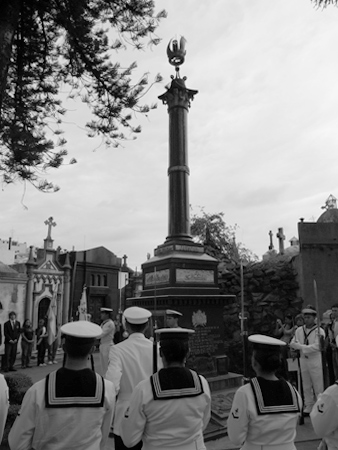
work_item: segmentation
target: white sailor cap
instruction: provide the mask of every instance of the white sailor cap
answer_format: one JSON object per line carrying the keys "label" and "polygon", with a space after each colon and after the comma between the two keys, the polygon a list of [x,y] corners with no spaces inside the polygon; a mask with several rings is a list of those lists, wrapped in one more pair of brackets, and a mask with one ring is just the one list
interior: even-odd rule
{"label": "white sailor cap", "polygon": [[83,320],[78,320],[80,321],[70,322],[65,324],[60,327],[61,334],[65,335],[65,337],[69,336],[73,338],[84,339],[93,339],[100,337],[102,333],[101,327],[94,323]]}
{"label": "white sailor cap", "polygon": [[102,312],[109,312],[107,313],[113,312],[113,309],[104,307],[101,307],[100,310]]}
{"label": "white sailor cap", "polygon": [[283,341],[269,336],[259,334],[255,334],[248,337],[248,340],[254,344],[256,344],[264,346],[275,346],[273,347],[280,346],[285,346],[286,342]]}
{"label": "white sailor cap", "polygon": [[313,306],[310,305],[306,306],[302,311],[303,316],[304,314],[308,314],[317,315],[317,311],[316,310]]}
{"label": "white sailor cap", "polygon": [[150,311],[144,308],[134,306],[126,309],[123,314],[124,318],[131,324],[145,324],[151,316],[152,314]]}
{"label": "white sailor cap", "polygon": [[180,340],[188,341],[189,340],[189,336],[196,332],[195,331],[195,330],[184,328],[161,328],[163,329],[159,329],[155,330],[155,333],[160,336],[159,337],[160,341],[173,339]]}
{"label": "white sailor cap", "polygon": [[183,316],[183,314],[177,311],[169,309],[166,310],[166,315],[169,316]]}

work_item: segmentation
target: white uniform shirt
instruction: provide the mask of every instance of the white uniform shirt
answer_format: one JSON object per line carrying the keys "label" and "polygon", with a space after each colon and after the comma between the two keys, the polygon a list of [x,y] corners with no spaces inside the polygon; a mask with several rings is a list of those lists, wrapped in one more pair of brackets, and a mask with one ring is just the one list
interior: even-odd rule
{"label": "white uniform shirt", "polygon": [[6,421],[9,405],[9,392],[7,384],[5,379],[3,375],[1,373],[0,375],[0,443],[2,440],[3,433],[5,426]]}
{"label": "white uniform shirt", "polygon": [[211,401],[210,389],[207,382],[204,377],[200,376],[204,392],[200,395],[193,397],[179,398],[168,400],[154,400],[150,379],[145,380],[137,385],[134,391],[127,414],[124,417],[120,428],[122,440],[126,446],[130,447],[135,445],[142,440],[144,450],[155,447],[163,450],[168,447],[172,448],[185,446],[196,441],[199,442],[198,446],[193,446],[194,449],[205,448],[203,443],[202,432],[206,427],[210,419]]}
{"label": "white uniform shirt", "polygon": [[111,344],[113,343],[113,340],[115,332],[115,325],[113,321],[114,320],[108,319],[101,324],[102,332],[102,334],[100,338],[100,345]]}
{"label": "white uniform shirt", "polygon": [[338,448],[338,388],[337,384],[334,384],[327,388],[319,397],[310,414],[311,421],[315,432],[320,438],[324,438],[328,446],[328,450],[333,450]]}
{"label": "white uniform shirt", "polygon": [[115,345],[110,348],[109,357],[109,366],[105,378],[113,382],[118,396],[114,418],[113,428],[116,435],[120,435],[119,427],[125,411],[129,405],[129,401],[133,390],[139,382],[150,377],[153,372],[153,343],[141,333],[132,333],[126,340]]}
{"label": "white uniform shirt", "polygon": [[[295,335],[290,344],[290,347],[301,351],[301,356],[306,357],[319,356],[320,349],[320,345],[318,337],[318,327],[316,326],[313,327],[313,331],[310,332],[310,329],[306,328],[304,324],[304,326],[296,328]],[[325,337],[325,333],[323,329],[319,328],[321,336]],[[308,344],[305,344],[307,334],[307,338]]]}
{"label": "white uniform shirt", "polygon": [[[296,436],[296,429],[299,413],[288,413],[268,414],[258,415],[254,394],[250,384],[246,384],[238,389],[235,394],[227,424],[227,429],[229,438],[232,443],[237,446],[243,445],[242,449],[250,449],[250,443],[258,446],[271,445],[276,445],[276,450],[278,450],[278,445],[284,445],[289,444],[289,450],[296,449],[294,445],[294,440]],[[302,403],[300,395],[297,393],[298,402],[301,408]]]}
{"label": "white uniform shirt", "polygon": [[115,405],[115,390],[113,385],[110,381],[104,380],[105,388],[104,407],[85,407],[51,408],[45,408],[45,378],[32,386],[25,394],[19,415],[16,419],[9,435],[9,444],[11,449],[16,450],[56,450],[64,449],[81,450],[104,450],[108,437]]}

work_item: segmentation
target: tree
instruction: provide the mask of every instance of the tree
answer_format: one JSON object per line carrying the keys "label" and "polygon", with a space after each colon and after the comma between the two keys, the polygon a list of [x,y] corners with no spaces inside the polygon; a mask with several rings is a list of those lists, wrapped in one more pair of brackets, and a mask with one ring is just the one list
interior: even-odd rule
{"label": "tree", "polygon": [[[160,20],[167,15],[164,10],[155,15],[153,0],[1,0],[0,5],[0,171],[5,182],[10,183],[17,179],[28,180],[41,190],[53,190],[53,185],[41,179],[41,175],[49,168],[58,168],[63,162],[67,152],[60,125],[66,112],[60,99],[60,91],[68,86],[72,97],[78,97],[87,104],[92,114],[92,119],[86,126],[89,137],[102,136],[107,146],[117,146],[121,140],[126,139],[126,129],[135,139],[135,133],[140,133],[140,127],[132,125],[132,112],[146,113],[157,105],[140,105],[140,99],[149,86],[147,73],[134,85],[131,76],[136,66],[136,62],[125,68],[113,59],[113,54],[130,46],[142,49],[147,38],[149,45],[156,45],[161,40],[154,34]],[[158,74],[153,82],[162,81]]]}
{"label": "tree", "polygon": [[319,7],[324,8],[330,5],[338,6],[338,0],[313,0],[311,1]]}
{"label": "tree", "polygon": [[248,249],[241,243],[236,243],[236,233],[237,225],[233,226],[230,226],[225,223],[223,218],[224,214],[223,212],[210,214],[205,212],[203,208],[201,208],[201,215],[193,214],[191,221],[191,233],[196,241],[205,245],[206,253],[221,261],[225,260],[237,263],[241,261],[250,262],[258,261],[258,257],[252,251]]}

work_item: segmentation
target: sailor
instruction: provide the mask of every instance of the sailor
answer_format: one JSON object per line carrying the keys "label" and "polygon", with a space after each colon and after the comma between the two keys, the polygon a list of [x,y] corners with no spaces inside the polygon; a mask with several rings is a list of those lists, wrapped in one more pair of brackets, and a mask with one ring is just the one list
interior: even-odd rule
{"label": "sailor", "polygon": [[184,316],[179,312],[174,310],[168,309],[166,311],[166,323],[168,328],[177,328],[179,327],[178,322],[180,318],[180,317]]}
{"label": "sailor", "polygon": [[109,354],[110,349],[111,345],[114,345],[115,326],[114,322],[111,318],[111,314],[114,310],[110,308],[100,307],[101,317],[101,323],[102,333],[100,339],[100,347],[99,345],[100,354],[101,374],[104,376],[107,371]]}
{"label": "sailor", "polygon": [[9,405],[9,391],[7,383],[5,378],[1,373],[0,375],[0,442],[1,444],[4,429],[5,427]]}
{"label": "sailor", "polygon": [[318,333],[318,327],[320,334],[325,338],[325,331],[315,323],[317,313],[314,307],[309,305],[301,311],[304,318],[305,325],[296,329],[295,335],[290,344],[290,347],[294,350],[300,350],[300,364],[304,395],[304,415],[308,417],[315,402],[313,391],[316,399],[324,390],[322,364],[320,348],[320,337]]}
{"label": "sailor", "polygon": [[338,447],[338,380],[333,385],[329,386],[319,397],[311,412],[310,417],[314,430],[318,437],[322,438],[326,445],[317,448],[327,448],[327,450],[336,450]]}
{"label": "sailor", "polygon": [[[144,334],[148,326],[151,312],[143,308],[133,306],[125,310],[122,319],[123,325],[128,333],[128,338],[110,348],[108,369],[106,375],[106,379],[113,381],[118,396],[116,404],[116,409],[113,424],[113,430],[115,450],[119,450],[126,449],[120,436],[120,424],[126,409],[129,405],[129,401],[134,388],[141,381],[150,377],[152,373],[153,363],[153,344]],[[142,446],[142,442],[137,442],[134,447],[139,450]]]}
{"label": "sailor", "polygon": [[115,404],[115,389],[113,383],[104,379],[88,367],[88,356],[93,350],[95,341],[101,334],[101,329],[98,325],[85,321],[78,321],[65,324],[61,328],[61,334],[64,340],[63,347],[66,355],[64,367],[52,372],[44,379],[34,384],[26,393],[19,413],[9,434],[9,444],[11,449],[20,450],[56,450],[61,449],[84,450],[103,450],[107,442]]}
{"label": "sailor", "polygon": [[301,412],[302,402],[300,395],[290,383],[283,379],[278,379],[275,374],[281,363],[281,347],[287,345],[284,341],[263,335],[252,335],[247,339],[253,343],[252,366],[257,376],[251,379],[249,384],[244,385],[236,391],[228,419],[228,435],[231,442],[236,446],[241,446],[241,450],[255,450],[259,449],[270,450],[296,450],[294,443],[298,418]]}
{"label": "sailor", "polygon": [[122,422],[121,431],[121,436],[126,446],[131,447],[142,439],[143,443],[143,450],[154,450],[158,448],[162,450],[171,450],[175,448],[187,450],[205,449],[203,438],[203,431],[210,420],[211,400],[210,390],[206,379],[195,372],[184,367],[189,350],[189,336],[195,331],[183,328],[167,328],[156,330],[160,340],[160,355],[162,359],[164,368],[138,384],[134,391],[130,402],[130,406],[126,412]]}

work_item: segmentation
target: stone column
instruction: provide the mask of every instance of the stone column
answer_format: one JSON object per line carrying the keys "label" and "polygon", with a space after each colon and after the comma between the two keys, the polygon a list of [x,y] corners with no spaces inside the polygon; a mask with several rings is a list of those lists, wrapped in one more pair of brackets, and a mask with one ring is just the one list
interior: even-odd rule
{"label": "stone column", "polygon": [[70,273],[71,269],[71,266],[69,257],[69,253],[67,253],[65,263],[63,267],[64,271],[64,290],[63,295],[62,316],[62,324],[68,323],[69,322],[70,310],[69,312],[70,302],[70,297],[71,277]]}
{"label": "stone column", "polygon": [[26,318],[28,318],[33,324],[33,302],[34,280],[34,273],[33,271],[36,265],[34,258],[33,250],[33,246],[30,246],[30,251],[28,261],[26,262],[28,279],[26,291],[25,319]]}
{"label": "stone column", "polygon": [[188,157],[187,115],[192,100],[198,91],[187,89],[185,85],[185,78],[181,78],[177,76],[172,81],[169,90],[158,98],[168,105],[169,123],[169,166],[168,170],[169,184],[169,224],[167,241],[182,239],[191,241],[190,228],[189,199],[189,189],[188,180],[189,174]]}

